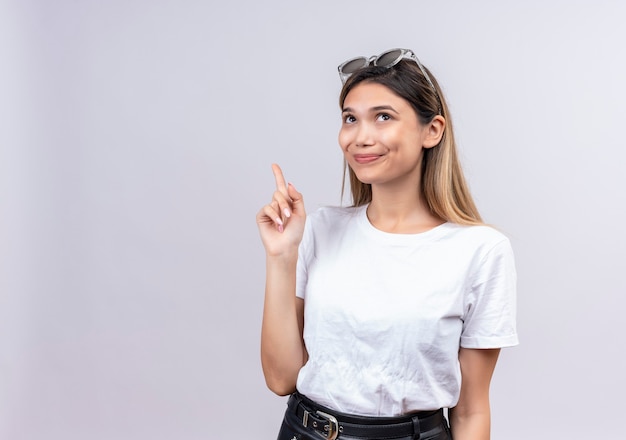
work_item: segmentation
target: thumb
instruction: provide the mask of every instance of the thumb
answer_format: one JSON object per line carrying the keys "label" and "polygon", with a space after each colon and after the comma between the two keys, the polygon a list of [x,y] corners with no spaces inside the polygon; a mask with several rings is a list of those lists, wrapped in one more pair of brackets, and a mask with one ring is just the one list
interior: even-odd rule
{"label": "thumb", "polygon": [[294,184],[288,183],[287,190],[288,194],[292,201],[293,205],[293,210],[297,213],[301,215],[305,214],[304,202],[302,194],[297,191],[293,185]]}

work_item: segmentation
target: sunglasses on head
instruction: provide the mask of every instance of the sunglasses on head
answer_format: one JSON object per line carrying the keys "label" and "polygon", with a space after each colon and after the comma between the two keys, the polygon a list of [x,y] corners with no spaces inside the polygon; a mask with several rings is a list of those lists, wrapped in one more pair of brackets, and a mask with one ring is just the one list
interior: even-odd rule
{"label": "sunglasses on head", "polygon": [[351,75],[363,68],[371,65],[389,68],[394,66],[404,59],[409,59],[415,62],[429,84],[435,94],[440,104],[441,100],[433,83],[423,66],[415,54],[410,49],[404,49],[399,48],[386,51],[377,56],[368,57],[359,57],[348,60],[338,66],[339,75],[343,85]]}

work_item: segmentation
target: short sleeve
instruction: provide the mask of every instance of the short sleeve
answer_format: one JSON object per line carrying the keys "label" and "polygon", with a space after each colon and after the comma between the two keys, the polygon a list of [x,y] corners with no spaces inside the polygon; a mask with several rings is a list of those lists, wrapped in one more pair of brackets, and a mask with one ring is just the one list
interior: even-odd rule
{"label": "short sleeve", "polygon": [[299,246],[296,274],[296,296],[303,299],[305,298],[306,287],[308,280],[308,269],[314,254],[314,245],[313,234],[310,217],[307,217],[302,240]]}
{"label": "short sleeve", "polygon": [[480,349],[497,348],[518,345],[518,338],[516,328],[516,283],[517,279],[513,252],[509,240],[505,238],[492,247],[482,258],[472,278],[471,287],[467,295],[465,302],[462,331],[460,345],[465,348],[476,348]]}

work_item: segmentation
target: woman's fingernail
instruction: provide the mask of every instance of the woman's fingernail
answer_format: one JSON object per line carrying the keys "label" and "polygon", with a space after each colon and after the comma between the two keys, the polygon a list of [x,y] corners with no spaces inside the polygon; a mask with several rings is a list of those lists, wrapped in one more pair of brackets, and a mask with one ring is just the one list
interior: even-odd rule
{"label": "woman's fingernail", "polygon": [[282,224],[278,226],[278,230],[281,234],[282,233],[284,229]]}
{"label": "woman's fingernail", "polygon": [[283,224],[283,223],[281,219],[282,218],[277,217],[275,220],[275,221],[277,224],[282,226]]}
{"label": "woman's fingernail", "polygon": [[289,218],[291,215],[290,209],[286,208],[283,210],[285,217]]}

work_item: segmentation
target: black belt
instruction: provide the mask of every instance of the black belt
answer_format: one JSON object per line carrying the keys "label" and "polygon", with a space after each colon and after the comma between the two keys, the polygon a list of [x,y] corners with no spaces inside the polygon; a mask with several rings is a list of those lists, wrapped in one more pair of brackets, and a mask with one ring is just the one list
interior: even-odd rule
{"label": "black belt", "polygon": [[291,411],[295,412],[298,418],[306,428],[313,429],[329,440],[336,440],[340,434],[353,437],[376,438],[393,438],[413,436],[416,440],[420,438],[419,434],[444,426],[445,420],[442,409],[431,411],[418,412],[399,417],[371,417],[350,415],[331,410],[315,403],[296,391],[289,399],[288,406]]}

